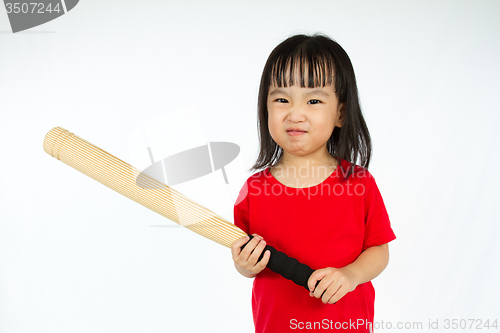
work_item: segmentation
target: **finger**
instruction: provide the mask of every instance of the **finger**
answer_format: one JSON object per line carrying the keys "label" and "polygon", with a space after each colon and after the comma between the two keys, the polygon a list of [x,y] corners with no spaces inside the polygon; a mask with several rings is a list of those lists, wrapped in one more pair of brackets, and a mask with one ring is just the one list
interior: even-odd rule
{"label": "finger", "polygon": [[330,304],[334,304],[344,296],[346,295],[348,291],[344,286],[340,286],[340,287],[332,296],[329,300],[328,303]]}
{"label": "finger", "polygon": [[326,274],[327,273],[322,270],[315,270],[311,275],[308,280],[308,282],[307,284],[310,291],[314,291],[314,290],[316,287],[317,282],[321,280]]}
{"label": "finger", "polygon": [[233,259],[234,259],[238,256],[241,251],[241,246],[247,242],[248,240],[249,242],[249,236],[243,236],[235,241],[232,245],[231,247],[231,251]]}
{"label": "finger", "polygon": [[[310,291],[316,292],[317,288],[320,287],[321,282],[322,282],[327,275],[327,271],[323,269],[319,269],[321,270],[314,271],[312,275],[310,277],[308,281],[308,286]],[[329,283],[325,285],[326,279],[321,286],[322,288],[323,286],[323,290],[327,288],[329,285]]]}
{"label": "finger", "polygon": [[[262,269],[266,267],[270,257],[271,253],[268,249],[266,252],[266,241],[265,240],[261,240],[259,244],[255,247],[255,249],[249,259],[254,265]],[[263,262],[265,258],[263,257],[267,254],[265,253],[269,251],[269,257],[268,257],[266,262]]]}
{"label": "finger", "polygon": [[321,299],[324,304],[327,304],[331,298],[335,295],[340,288],[342,286],[337,282],[335,282],[331,284],[322,296]]}
{"label": "finger", "polygon": [[254,233],[254,234],[251,235],[254,237],[259,237],[263,239],[263,237],[259,235]]}
{"label": "finger", "polygon": [[238,256],[241,251],[241,246],[247,242],[249,241],[249,236],[243,236],[234,242],[231,247],[231,251],[233,258],[233,259]]}
{"label": "finger", "polygon": [[253,245],[256,242],[250,243],[254,240],[252,238],[251,240],[249,235],[242,237],[242,242],[237,243],[237,247],[235,244],[235,249],[233,253],[233,260],[241,266],[243,267],[248,259],[249,256],[251,252]]}
{"label": "finger", "polygon": [[241,252],[240,255],[241,256],[243,261],[246,262],[248,261],[250,256],[252,252],[261,240],[260,236],[256,236],[247,243]]}
{"label": "finger", "polygon": [[248,260],[248,262],[254,265],[256,265],[260,256],[266,245],[266,244],[265,240],[261,240],[258,244],[254,249]]}
{"label": "finger", "polygon": [[333,277],[329,276],[325,276],[319,283],[316,287],[314,291],[313,290],[314,297],[318,298],[318,299],[322,298],[324,294],[333,282],[334,282]]}
{"label": "finger", "polygon": [[263,270],[267,265],[269,261],[271,253],[269,250],[266,250],[264,253],[263,258],[257,263],[256,267],[259,269]]}

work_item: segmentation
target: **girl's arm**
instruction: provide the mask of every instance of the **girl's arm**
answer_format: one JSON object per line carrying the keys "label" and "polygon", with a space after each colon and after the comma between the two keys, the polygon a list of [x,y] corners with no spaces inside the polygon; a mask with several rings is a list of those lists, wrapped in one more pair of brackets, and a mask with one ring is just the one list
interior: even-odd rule
{"label": "girl's arm", "polygon": [[[332,304],[336,302],[346,294],[352,291],[360,284],[370,281],[380,274],[387,266],[389,259],[388,243],[382,245],[370,247],[363,251],[353,263],[341,268],[328,267],[314,271],[308,281],[308,285],[310,289],[310,296],[322,299],[323,303],[328,303]],[[318,285],[314,287],[318,281],[320,281]]]}
{"label": "girl's arm", "polygon": [[388,266],[389,256],[388,243],[382,245],[370,247],[363,251],[354,262],[344,267],[353,272],[356,276],[356,280],[357,284],[361,284],[370,281],[376,277]]}

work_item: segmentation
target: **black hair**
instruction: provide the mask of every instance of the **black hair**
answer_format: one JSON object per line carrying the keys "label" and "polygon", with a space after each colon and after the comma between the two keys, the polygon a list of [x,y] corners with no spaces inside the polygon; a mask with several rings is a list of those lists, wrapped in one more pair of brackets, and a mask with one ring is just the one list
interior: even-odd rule
{"label": "black hair", "polygon": [[[271,53],[265,64],[261,79],[258,97],[258,129],[260,144],[260,150],[259,155],[255,163],[249,171],[253,171],[266,168],[273,165],[279,161],[283,155],[283,149],[274,141],[269,132],[267,102],[270,84],[273,83],[279,87],[295,85],[296,79],[293,75],[297,68],[300,75],[300,86],[309,88],[329,85],[333,86],[339,105],[344,102],[344,119],[342,127],[335,127],[327,143],[327,149],[331,155],[348,161],[351,165],[348,172],[341,167],[346,180],[353,172],[359,155],[360,156],[361,166],[368,170],[371,153],[371,138],[361,111],[353,66],[346,52],[337,42],[322,34],[315,34],[311,36],[300,34],[289,37],[279,44]],[[288,72],[288,81],[285,79]],[[307,69],[307,78],[305,73]]]}

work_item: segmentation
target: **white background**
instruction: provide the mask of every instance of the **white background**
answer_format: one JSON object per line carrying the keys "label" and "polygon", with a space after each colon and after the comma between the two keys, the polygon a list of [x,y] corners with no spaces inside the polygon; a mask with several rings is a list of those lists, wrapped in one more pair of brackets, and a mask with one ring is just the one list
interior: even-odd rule
{"label": "white background", "polygon": [[[277,44],[292,34],[322,32],[337,40],[347,51],[355,67],[363,112],[373,140],[373,157],[370,167],[384,199],[397,239],[390,243],[390,264],[373,282],[376,290],[375,322],[423,322],[423,329],[405,331],[438,331],[427,329],[429,320],[438,321],[441,332],[446,319],[500,319],[499,259],[499,148],[500,2],[496,1],[181,1],[107,1],[83,0],[65,16],[27,31],[12,34],[5,9],[0,7],[0,206],[0,332],[252,332],[251,281],[239,275],[234,268],[230,250],[174,224],[47,155],[41,147],[46,132],[59,125],[129,163],[142,165],[140,144],[133,140],[138,128],[156,123],[159,136],[148,145],[168,143],[154,155],[159,159],[172,150],[206,141],[230,141],[242,147],[239,157],[227,167],[230,185],[224,185],[220,171],[186,185],[186,193],[233,223],[232,205],[258,153],[256,106],[260,76],[267,56]],[[191,124],[179,129],[176,116],[184,110],[196,110]]]}

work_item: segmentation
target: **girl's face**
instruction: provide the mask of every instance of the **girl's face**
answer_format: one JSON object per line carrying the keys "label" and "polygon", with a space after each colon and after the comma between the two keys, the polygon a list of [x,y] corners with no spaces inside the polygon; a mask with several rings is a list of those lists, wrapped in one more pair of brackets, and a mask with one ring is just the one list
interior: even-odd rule
{"label": "girl's face", "polygon": [[303,88],[297,85],[286,87],[278,87],[272,84],[269,89],[267,104],[269,130],[272,137],[279,146],[283,148],[285,154],[290,154],[298,156],[307,156],[315,160],[324,158],[329,154],[327,150],[327,142],[335,127],[341,127],[343,122],[342,114],[343,105],[339,105],[332,86],[309,88]]}

